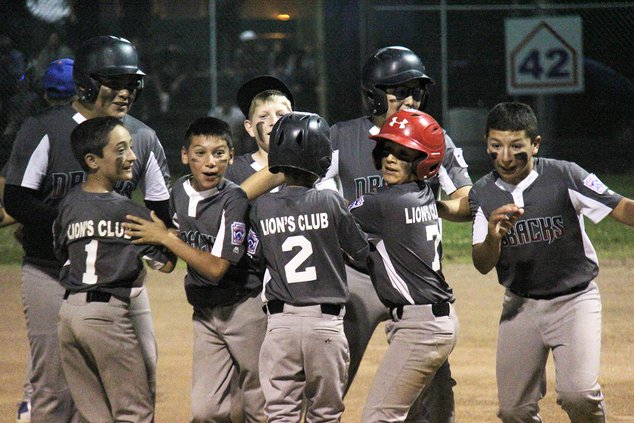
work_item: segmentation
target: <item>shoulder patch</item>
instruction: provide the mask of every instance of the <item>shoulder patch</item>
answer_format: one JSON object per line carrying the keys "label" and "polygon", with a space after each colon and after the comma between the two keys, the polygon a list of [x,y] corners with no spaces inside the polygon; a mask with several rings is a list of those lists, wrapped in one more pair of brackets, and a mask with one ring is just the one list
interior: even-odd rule
{"label": "shoulder patch", "polygon": [[591,173],[585,178],[583,182],[585,186],[599,194],[602,194],[608,189],[606,185],[603,183],[601,181],[596,175]]}
{"label": "shoulder patch", "polygon": [[245,223],[241,222],[233,222],[231,226],[232,231],[231,236],[231,241],[232,245],[242,245],[245,239],[246,231],[246,227]]}
{"label": "shoulder patch", "polygon": [[251,229],[250,228],[247,237],[247,253],[251,255],[253,255],[256,253],[257,247],[259,243],[259,240],[255,232]]}
{"label": "shoulder patch", "polygon": [[365,197],[361,196],[351,203],[349,204],[348,209],[350,211],[354,209],[355,208],[362,206],[364,202],[364,198]]}

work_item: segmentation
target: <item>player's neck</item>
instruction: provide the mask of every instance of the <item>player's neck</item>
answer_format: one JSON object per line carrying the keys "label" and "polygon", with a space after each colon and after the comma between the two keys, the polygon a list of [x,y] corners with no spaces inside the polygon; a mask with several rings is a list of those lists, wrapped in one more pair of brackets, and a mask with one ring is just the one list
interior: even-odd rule
{"label": "player's neck", "polygon": [[82,190],[86,192],[95,193],[105,193],[113,191],[114,189],[115,182],[109,180],[105,178],[98,174],[92,174],[87,177],[87,179],[82,185]]}
{"label": "player's neck", "polygon": [[386,116],[384,115],[372,115],[371,118],[372,123],[376,126],[376,127],[381,128],[383,124],[384,124],[386,120]]}
{"label": "player's neck", "polygon": [[73,108],[78,112],[85,118],[88,120],[88,119],[92,119],[100,116],[92,109],[86,106],[85,104],[78,100],[75,100],[72,104]]}
{"label": "player's neck", "polygon": [[260,149],[257,149],[259,150],[252,154],[252,159],[257,163],[264,167],[268,166],[268,153]]}

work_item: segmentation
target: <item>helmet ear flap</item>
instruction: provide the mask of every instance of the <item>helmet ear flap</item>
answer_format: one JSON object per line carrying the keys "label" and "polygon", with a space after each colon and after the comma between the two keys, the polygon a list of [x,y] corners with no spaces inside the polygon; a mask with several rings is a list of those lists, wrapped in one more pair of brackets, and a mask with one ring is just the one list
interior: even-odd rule
{"label": "helmet ear flap", "polygon": [[322,156],[318,161],[318,166],[322,169],[324,174],[328,171],[331,165],[332,160],[331,156]]}
{"label": "helmet ear flap", "polygon": [[426,109],[429,97],[428,89],[427,88],[427,84],[426,84],[422,87],[423,89],[422,98],[418,110],[423,111]]}
{"label": "helmet ear flap", "polygon": [[78,98],[80,102],[85,103],[93,103],[96,98],[96,91],[92,88],[79,85],[76,85],[76,89]]}
{"label": "helmet ear flap", "polygon": [[426,169],[426,164],[424,163],[428,156],[427,154],[423,153],[423,155],[419,157],[412,162],[412,170],[420,180],[422,180],[428,177],[428,172],[434,171],[432,170],[440,164],[435,165],[432,169]]}

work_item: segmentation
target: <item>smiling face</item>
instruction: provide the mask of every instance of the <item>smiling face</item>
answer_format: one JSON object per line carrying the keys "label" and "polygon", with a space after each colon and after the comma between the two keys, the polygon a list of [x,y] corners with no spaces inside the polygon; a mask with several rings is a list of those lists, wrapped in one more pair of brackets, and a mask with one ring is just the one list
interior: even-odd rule
{"label": "smiling face", "polygon": [[217,136],[197,135],[193,135],[188,148],[183,147],[181,153],[182,163],[189,166],[192,176],[191,183],[193,188],[197,191],[205,191],[216,187],[221,183],[227,168],[233,161],[233,151],[228,145],[225,139]]}
{"label": "smiling face", "polygon": [[381,172],[384,182],[389,185],[396,185],[411,182],[417,179],[412,166],[412,162],[418,158],[421,157],[422,153],[391,141],[386,140],[382,141],[381,158]]}
{"label": "smiling face", "polygon": [[528,176],[533,168],[533,157],[537,154],[542,137],[536,136],[532,143],[530,138],[524,130],[518,131],[503,131],[491,129],[486,139],[487,145],[487,151],[491,157],[495,168],[502,180],[512,185],[516,185]]}
{"label": "smiling face", "polygon": [[280,95],[273,95],[263,100],[255,100],[259,102],[253,107],[253,111],[249,120],[245,120],[244,125],[246,130],[256,141],[260,151],[268,154],[270,133],[275,123],[284,115],[291,112],[292,110],[290,101],[285,97]]}
{"label": "smiling face", "polygon": [[98,81],[99,91],[95,102],[93,111],[96,116],[112,116],[121,119],[129,112],[136,95],[136,89],[140,83],[140,76],[132,74],[130,75],[120,75],[108,77],[99,77]]}
{"label": "smiling face", "polygon": [[136,157],[132,149],[132,140],[129,131],[121,125],[116,125],[108,136],[108,142],[103,148],[101,157],[95,154],[89,154],[87,158],[88,162],[93,164],[91,167],[96,170],[96,176],[99,180],[104,181],[104,186],[109,187],[113,187],[117,182],[131,180],[133,176],[132,170]]}
{"label": "smiling face", "polygon": [[411,80],[401,85],[386,87],[379,87],[386,92],[387,110],[384,115],[376,116],[378,115],[373,116],[373,121],[377,127],[381,127],[387,118],[401,110],[410,109],[418,109],[421,105],[423,98],[427,95],[419,80]]}

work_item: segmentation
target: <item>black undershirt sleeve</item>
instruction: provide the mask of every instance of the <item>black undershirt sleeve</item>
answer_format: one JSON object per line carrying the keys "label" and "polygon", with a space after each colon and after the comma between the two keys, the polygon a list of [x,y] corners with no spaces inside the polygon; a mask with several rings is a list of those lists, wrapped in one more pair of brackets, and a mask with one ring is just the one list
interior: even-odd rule
{"label": "black undershirt sleeve", "polygon": [[4,204],[6,212],[22,224],[32,224],[36,225],[49,224],[57,217],[57,208],[46,204],[39,198],[38,191],[20,186],[7,184],[5,187],[4,198]]}
{"label": "black undershirt sleeve", "polygon": [[169,213],[169,200],[153,201],[145,200],[145,204],[149,209],[154,211],[157,215],[165,224],[169,228],[174,227],[172,220]]}

